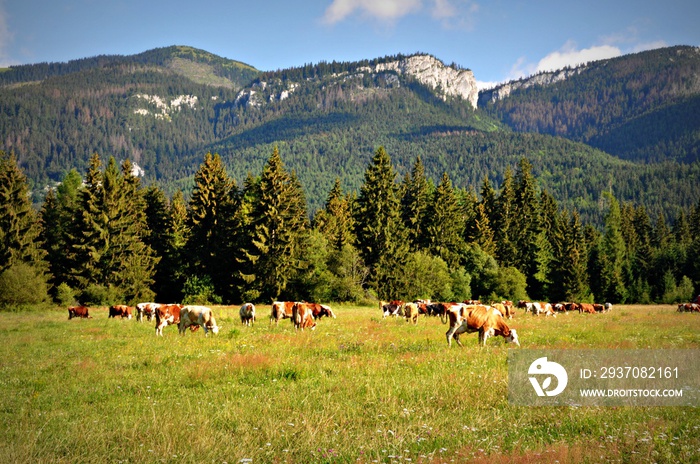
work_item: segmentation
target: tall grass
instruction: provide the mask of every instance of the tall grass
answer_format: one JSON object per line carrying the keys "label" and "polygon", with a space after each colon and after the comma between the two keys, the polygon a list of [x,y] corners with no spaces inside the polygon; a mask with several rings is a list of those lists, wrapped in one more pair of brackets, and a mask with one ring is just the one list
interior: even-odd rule
{"label": "tall grass", "polygon": [[[258,306],[259,321],[251,329],[240,324],[237,307],[213,307],[221,329],[218,335],[205,338],[202,331],[179,336],[175,327],[166,327],[163,337],[155,337],[153,323],[108,319],[106,310],[91,310],[92,320],[67,320],[66,310],[28,313],[0,313],[0,435],[0,462],[292,462],[557,462],[690,462],[700,460],[700,412],[694,408],[657,407],[583,408],[532,408],[507,405],[507,349],[501,338],[489,340],[487,348],[477,346],[476,335],[462,337],[466,347],[447,347],[444,334],[447,329],[437,318],[420,318],[417,327],[397,319],[382,320],[377,308],[335,307],[338,319],[321,319],[316,330],[296,333],[288,320],[276,327],[268,324],[269,307]],[[675,312],[672,306],[616,307],[611,313],[591,315],[568,314],[553,319],[519,314],[509,325],[518,329],[523,348],[700,348],[699,315]]]}

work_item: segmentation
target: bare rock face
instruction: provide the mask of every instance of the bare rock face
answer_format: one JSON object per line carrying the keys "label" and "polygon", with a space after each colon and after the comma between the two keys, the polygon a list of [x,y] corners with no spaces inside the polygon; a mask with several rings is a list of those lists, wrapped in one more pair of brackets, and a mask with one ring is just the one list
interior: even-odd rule
{"label": "bare rock face", "polygon": [[515,81],[508,82],[487,90],[483,90],[478,97],[478,105],[483,106],[489,103],[493,103],[506,98],[515,90],[524,89],[537,85],[546,86],[559,82],[585,71],[586,66],[581,66],[573,69],[569,68],[551,72],[545,72],[526,78]]}
{"label": "bare rock face", "polygon": [[473,108],[477,108],[478,92],[477,83],[471,70],[461,70],[445,65],[439,60],[429,55],[416,55],[401,60],[378,64],[370,68],[362,69],[368,72],[379,73],[389,71],[412,77],[422,84],[432,88],[445,100],[449,96],[461,97],[469,102]]}

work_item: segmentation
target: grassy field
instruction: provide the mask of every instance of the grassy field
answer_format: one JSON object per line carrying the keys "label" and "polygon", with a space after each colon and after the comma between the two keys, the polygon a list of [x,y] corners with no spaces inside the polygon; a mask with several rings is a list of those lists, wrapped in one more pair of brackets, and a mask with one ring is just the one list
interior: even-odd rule
{"label": "grassy field", "polygon": [[[560,407],[542,408],[509,406],[507,399],[507,346],[499,336],[480,349],[475,334],[461,337],[466,346],[448,349],[444,334],[447,329],[438,318],[420,318],[417,327],[395,319],[382,320],[377,308],[333,306],[338,319],[321,319],[315,332],[296,333],[287,319],[277,327],[268,325],[269,306],[258,306],[258,323],[252,328],[241,326],[236,307],[213,307],[221,328],[218,335],[205,338],[202,330],[179,337],[176,327],[165,327],[164,337],[155,337],[153,323],[108,319],[106,309],[91,310],[94,319],[67,319],[67,310],[0,314],[0,383],[0,462],[87,463],[195,462],[199,463],[422,462],[570,463],[593,462],[700,462],[700,408],[646,407]],[[561,315],[555,319],[518,314],[509,326],[517,328],[523,348],[700,348],[700,314],[677,313],[673,306],[617,306],[611,313],[591,315]]]}

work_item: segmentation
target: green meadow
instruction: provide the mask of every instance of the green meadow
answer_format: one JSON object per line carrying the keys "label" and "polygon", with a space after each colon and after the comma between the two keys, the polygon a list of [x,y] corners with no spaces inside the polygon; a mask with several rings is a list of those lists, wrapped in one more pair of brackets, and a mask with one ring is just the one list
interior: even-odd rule
{"label": "green meadow", "polygon": [[[270,306],[257,306],[258,321],[252,328],[241,325],[237,307],[214,307],[220,334],[206,338],[202,330],[179,336],[176,326],[165,327],[163,337],[155,337],[154,322],[108,319],[106,309],[91,309],[92,319],[68,319],[67,311],[0,312],[0,437],[0,462],[40,463],[179,463],[360,463],[539,462],[584,463],[588,462],[669,463],[700,461],[700,408],[658,407],[517,407],[508,405],[507,351],[514,348],[499,337],[490,339],[485,349],[478,346],[476,334],[461,336],[465,347],[448,348],[440,319],[420,317],[416,326],[399,319],[382,319],[377,307],[333,306],[338,319],[321,318],[315,331],[296,332],[289,320],[269,325]],[[518,330],[522,348],[700,348],[700,314],[678,313],[673,306],[616,306],[611,313],[590,315],[570,314],[549,318],[518,314],[508,325]]]}

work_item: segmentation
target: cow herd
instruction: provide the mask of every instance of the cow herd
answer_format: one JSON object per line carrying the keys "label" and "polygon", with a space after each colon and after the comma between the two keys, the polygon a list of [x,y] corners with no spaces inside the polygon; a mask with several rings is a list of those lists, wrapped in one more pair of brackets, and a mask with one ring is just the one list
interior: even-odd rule
{"label": "cow herd", "polygon": [[[396,300],[388,302],[380,301],[379,306],[384,318],[389,316],[404,317],[415,325],[419,316],[439,316],[444,325],[449,321],[449,328],[445,335],[449,347],[453,340],[462,347],[459,336],[464,333],[478,333],[479,344],[484,346],[489,338],[501,335],[507,343],[520,344],[516,330],[509,327],[506,321],[513,318],[517,309],[536,316],[542,315],[556,317],[557,313],[576,311],[580,313],[602,313],[610,311],[612,307],[611,303],[601,304],[577,303],[570,302],[553,304],[520,300],[515,306],[511,301],[492,302],[489,306],[475,300],[461,302],[439,303],[422,300],[411,302]],[[202,328],[206,336],[210,332],[217,334],[219,329],[211,308],[206,306],[194,305],[150,303],[139,303],[134,307],[123,305],[109,306],[109,318],[136,318],[140,323],[145,318],[150,321],[155,319],[155,336],[163,336],[163,329],[169,325],[177,325],[179,334],[184,336],[188,327],[192,332]],[[270,323],[277,325],[281,319],[290,319],[296,330],[315,329],[317,320],[322,317],[337,318],[329,305],[316,303],[285,301],[276,301],[271,304]],[[245,303],[240,307],[239,314],[242,325],[251,326],[256,322],[256,309],[254,303]],[[88,306],[70,306],[68,310],[69,318],[91,318]],[[694,303],[678,304],[678,311],[700,311],[700,304]]]}

